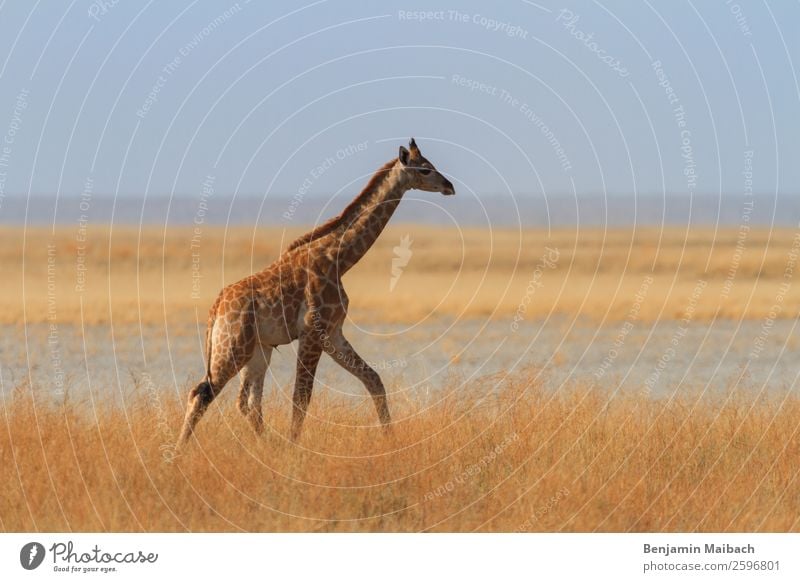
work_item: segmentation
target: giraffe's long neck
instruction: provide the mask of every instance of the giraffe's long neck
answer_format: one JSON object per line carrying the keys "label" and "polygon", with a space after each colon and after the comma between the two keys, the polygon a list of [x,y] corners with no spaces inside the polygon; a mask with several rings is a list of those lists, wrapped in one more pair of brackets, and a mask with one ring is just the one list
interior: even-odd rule
{"label": "giraffe's long neck", "polygon": [[352,218],[342,225],[330,242],[330,248],[337,260],[339,273],[344,274],[358,262],[373,245],[394,213],[403,196],[409,187],[398,162],[394,164],[370,195],[363,202]]}

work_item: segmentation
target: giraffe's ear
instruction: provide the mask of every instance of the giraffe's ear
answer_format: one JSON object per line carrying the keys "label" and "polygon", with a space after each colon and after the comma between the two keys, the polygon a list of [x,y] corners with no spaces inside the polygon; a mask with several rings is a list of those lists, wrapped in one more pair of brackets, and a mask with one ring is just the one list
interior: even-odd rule
{"label": "giraffe's ear", "polygon": [[413,137],[411,137],[409,143],[409,148],[412,152],[416,150],[418,153],[419,149]]}
{"label": "giraffe's ear", "polygon": [[403,166],[407,166],[409,162],[410,152],[404,146],[400,146],[398,158],[400,162]]}

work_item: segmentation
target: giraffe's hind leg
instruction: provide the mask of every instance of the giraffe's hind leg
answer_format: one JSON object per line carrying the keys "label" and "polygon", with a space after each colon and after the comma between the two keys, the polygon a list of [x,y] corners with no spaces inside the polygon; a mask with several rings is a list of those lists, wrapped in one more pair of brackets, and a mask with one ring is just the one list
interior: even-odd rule
{"label": "giraffe's hind leg", "polygon": [[211,403],[235,374],[251,359],[254,350],[256,333],[253,313],[249,310],[243,310],[218,317],[211,331],[211,339],[209,377],[189,392],[186,414],[178,444],[183,445],[188,441],[200,419]]}
{"label": "giraffe's hind leg", "polygon": [[273,346],[256,345],[251,358],[239,373],[241,385],[238,400],[238,408],[249,420],[257,434],[261,434],[263,430],[263,416],[261,403],[263,391],[264,379],[270,362]]}

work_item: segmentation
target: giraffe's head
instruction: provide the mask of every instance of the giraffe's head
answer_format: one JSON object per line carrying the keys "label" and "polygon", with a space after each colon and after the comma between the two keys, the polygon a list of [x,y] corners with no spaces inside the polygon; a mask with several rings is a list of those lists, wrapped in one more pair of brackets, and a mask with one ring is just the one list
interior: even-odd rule
{"label": "giraffe's head", "polygon": [[398,158],[408,179],[411,188],[421,190],[433,192],[440,192],[445,195],[451,195],[455,194],[454,186],[450,181],[437,171],[433,164],[422,155],[413,138],[411,138],[408,149],[402,146],[399,149],[399,154]]}

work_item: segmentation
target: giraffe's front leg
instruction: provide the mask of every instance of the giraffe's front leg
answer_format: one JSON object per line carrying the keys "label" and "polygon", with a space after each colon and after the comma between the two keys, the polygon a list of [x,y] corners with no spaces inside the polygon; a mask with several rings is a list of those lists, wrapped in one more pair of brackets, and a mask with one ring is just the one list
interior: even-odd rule
{"label": "giraffe's front leg", "polygon": [[298,440],[310,401],[317,367],[322,351],[322,341],[317,334],[311,332],[303,335],[300,339],[298,349],[296,377],[293,399],[293,412],[291,432],[291,438],[294,443]]}
{"label": "giraffe's front leg", "polygon": [[380,420],[384,427],[389,429],[391,421],[384,385],[379,375],[355,350],[339,328],[332,335],[332,341],[325,346],[327,352],[335,362],[359,379],[364,385],[372,397]]}

